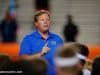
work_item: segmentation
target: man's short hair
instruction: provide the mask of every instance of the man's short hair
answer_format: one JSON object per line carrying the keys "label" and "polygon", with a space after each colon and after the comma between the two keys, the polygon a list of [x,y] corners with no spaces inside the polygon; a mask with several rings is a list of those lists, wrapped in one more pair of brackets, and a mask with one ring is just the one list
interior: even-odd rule
{"label": "man's short hair", "polygon": [[86,61],[86,57],[87,58],[89,54],[89,50],[87,46],[83,44],[79,43],[73,43],[69,45],[69,47],[75,49],[76,52],[81,55],[85,57],[84,59],[79,57],[80,61],[81,61],[82,65],[84,65]]}
{"label": "man's short hair", "polygon": [[47,74],[47,70],[48,66],[46,60],[45,60],[41,58],[35,58],[32,60],[24,60],[26,59],[20,60],[18,63],[19,68],[20,67],[23,72],[23,75],[46,75]]}
{"label": "man's short hair", "polygon": [[[76,57],[76,51],[73,48],[68,48],[67,46],[61,47],[56,56],[55,56],[55,65],[61,68],[60,68],[63,72],[70,72],[70,73],[72,72],[73,73],[73,72],[76,72],[77,69],[77,65],[79,63],[78,58]],[[71,63],[65,64],[65,66],[64,65],[63,66],[59,66],[60,64],[59,63],[60,60],[58,61],[56,60],[56,57],[64,59],[63,58],[66,60],[66,63],[69,62],[69,59],[73,60],[74,57],[74,61],[71,61]],[[63,65],[64,64],[64,61],[61,61]],[[72,62],[73,64],[71,65]],[[75,61],[75,63],[74,62]],[[68,59],[68,60],[67,60]],[[58,62],[58,63],[57,63]],[[69,64],[69,65],[68,65]]]}
{"label": "man's short hair", "polygon": [[77,51],[81,54],[87,57],[88,57],[89,53],[89,50],[87,46],[83,44],[79,43],[74,43],[70,44],[70,47],[74,48],[75,50],[76,48],[76,52]]}
{"label": "man's short hair", "polygon": [[47,14],[50,18],[50,13],[48,11],[44,10],[39,10],[39,12],[38,10],[34,16],[34,22],[37,22],[38,21],[38,17],[43,14]]}
{"label": "man's short hair", "polygon": [[92,66],[93,70],[92,68],[92,72],[91,75],[100,75],[100,56],[97,56],[94,60]]}
{"label": "man's short hair", "polygon": [[41,58],[36,58],[31,61],[32,62],[34,75],[46,75],[47,73],[48,64],[47,61]]}
{"label": "man's short hair", "polygon": [[0,54],[0,70],[7,70],[9,66],[11,61],[9,56],[4,54]]}

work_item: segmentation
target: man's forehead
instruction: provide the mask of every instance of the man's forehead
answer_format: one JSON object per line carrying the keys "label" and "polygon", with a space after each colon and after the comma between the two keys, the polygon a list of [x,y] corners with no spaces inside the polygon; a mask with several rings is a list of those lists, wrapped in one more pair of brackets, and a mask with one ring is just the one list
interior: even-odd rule
{"label": "man's forehead", "polygon": [[50,18],[50,16],[46,13],[44,13],[40,15],[39,14],[38,18],[42,18],[45,17]]}

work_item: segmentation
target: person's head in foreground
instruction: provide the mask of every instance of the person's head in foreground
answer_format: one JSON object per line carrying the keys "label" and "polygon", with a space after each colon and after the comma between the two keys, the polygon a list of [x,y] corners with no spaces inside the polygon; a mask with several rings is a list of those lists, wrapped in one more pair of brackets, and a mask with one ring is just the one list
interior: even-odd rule
{"label": "person's head in foreground", "polygon": [[79,59],[77,58],[75,50],[71,48],[67,48],[67,46],[62,46],[64,47],[61,47],[59,51],[55,57],[54,61],[55,61],[56,68],[57,72],[58,75],[77,75],[78,67]]}
{"label": "person's head in foreground", "polygon": [[34,21],[36,29],[37,29],[41,32],[45,32],[44,33],[48,31],[49,31],[50,25],[50,15],[48,11],[44,10],[41,10],[37,12],[36,13],[34,16]]}
{"label": "person's head in foreground", "polygon": [[8,70],[9,64],[10,66],[11,61],[9,56],[4,54],[0,54],[0,71]]}
{"label": "person's head in foreground", "polygon": [[69,46],[69,47],[74,49],[75,51],[76,49],[77,55],[77,56],[80,60],[80,64],[83,66],[84,66],[86,61],[89,54],[89,50],[87,46],[83,44],[79,43],[71,43]]}
{"label": "person's head in foreground", "polygon": [[44,59],[40,58],[35,58],[32,60],[20,60],[18,64],[19,66],[19,68],[20,66],[23,72],[22,74],[25,75],[46,75],[47,73],[47,67],[48,69],[47,63]]}
{"label": "person's head in foreground", "polygon": [[73,43],[69,45],[69,47],[74,49],[75,51],[76,49],[77,55],[77,56],[80,60],[80,62],[78,66],[79,68],[79,75],[83,75],[87,74],[90,75],[90,72],[86,69],[84,69],[84,66],[87,60],[87,58],[89,54],[89,50],[87,46],[83,44],[77,43]]}
{"label": "person's head in foreground", "polygon": [[95,58],[93,62],[92,69],[92,71],[91,75],[100,75],[100,56],[99,56]]}
{"label": "person's head in foreground", "polygon": [[34,75],[46,75],[47,73],[48,63],[46,62],[47,61],[41,58],[37,58],[31,61],[32,62]]}

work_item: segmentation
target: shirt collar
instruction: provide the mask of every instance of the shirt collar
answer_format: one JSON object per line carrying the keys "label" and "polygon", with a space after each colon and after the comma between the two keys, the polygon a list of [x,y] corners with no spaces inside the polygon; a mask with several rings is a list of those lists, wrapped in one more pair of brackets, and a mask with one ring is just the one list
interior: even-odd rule
{"label": "shirt collar", "polygon": [[[42,38],[42,37],[38,30],[36,28],[35,31],[36,35],[35,33],[36,37],[41,38]],[[53,37],[53,35],[49,30],[48,34],[48,38],[46,39],[51,38]]]}

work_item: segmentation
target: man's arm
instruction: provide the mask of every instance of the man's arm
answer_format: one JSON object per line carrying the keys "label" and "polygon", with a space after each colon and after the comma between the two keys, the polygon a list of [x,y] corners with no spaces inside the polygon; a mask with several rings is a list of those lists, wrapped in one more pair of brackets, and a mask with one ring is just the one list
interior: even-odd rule
{"label": "man's arm", "polygon": [[20,57],[23,59],[25,59],[30,60],[35,58],[39,58],[46,54],[46,53],[51,49],[46,46],[44,46],[41,52],[36,54],[30,55],[25,54]]}
{"label": "man's arm", "polygon": [[30,38],[25,37],[22,42],[21,44],[20,51],[21,59],[25,59],[30,60],[35,58],[39,58],[47,53],[47,52],[51,49],[47,47],[47,44],[45,44],[41,51],[42,52],[40,52],[36,54],[32,54],[31,56],[31,43],[29,39]]}
{"label": "man's arm", "polygon": [[21,59],[24,59],[31,60],[35,58],[39,58],[43,55],[40,53],[36,53],[38,54],[30,55],[25,54],[21,56]]}

